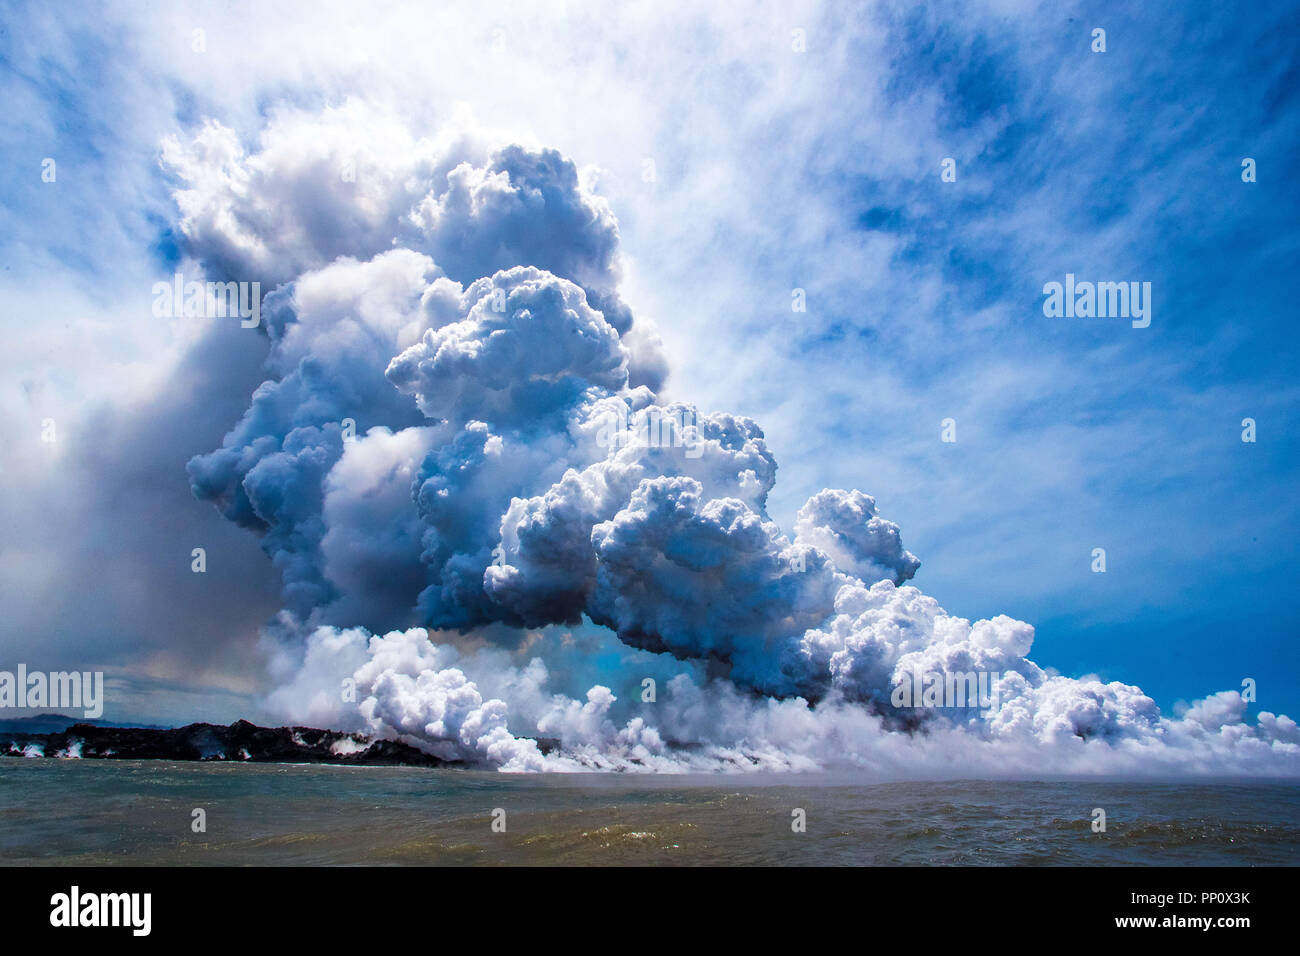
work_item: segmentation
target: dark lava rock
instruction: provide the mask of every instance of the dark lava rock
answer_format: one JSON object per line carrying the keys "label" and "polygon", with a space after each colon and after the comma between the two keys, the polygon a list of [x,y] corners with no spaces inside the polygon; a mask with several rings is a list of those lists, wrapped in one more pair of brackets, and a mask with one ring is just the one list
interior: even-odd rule
{"label": "dark lava rock", "polygon": [[[302,727],[262,728],[241,719],[230,726],[197,723],[174,729],[125,728],[76,724],[59,733],[0,732],[0,756],[22,756],[26,747],[35,746],[46,757],[79,755],[83,758],[308,763],[399,766],[445,766],[448,762],[402,742],[373,739],[360,735]],[[343,752],[336,753],[333,745],[344,742]]]}

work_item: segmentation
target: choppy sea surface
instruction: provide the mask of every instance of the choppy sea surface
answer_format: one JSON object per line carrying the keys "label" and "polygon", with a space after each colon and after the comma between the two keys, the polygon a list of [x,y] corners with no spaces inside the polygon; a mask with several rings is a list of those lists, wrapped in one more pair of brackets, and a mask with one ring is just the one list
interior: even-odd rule
{"label": "choppy sea surface", "polygon": [[[54,865],[482,865],[1300,865],[1300,782],[957,781],[870,784],[814,775],[763,777],[652,777],[636,775],[511,775],[472,771],[306,765],[0,759],[0,863]],[[1106,813],[1105,833],[1092,832],[1095,808]],[[193,831],[196,808],[206,814],[206,832]],[[793,831],[796,808],[806,815],[806,832]],[[504,810],[505,833],[491,827],[497,810]]]}

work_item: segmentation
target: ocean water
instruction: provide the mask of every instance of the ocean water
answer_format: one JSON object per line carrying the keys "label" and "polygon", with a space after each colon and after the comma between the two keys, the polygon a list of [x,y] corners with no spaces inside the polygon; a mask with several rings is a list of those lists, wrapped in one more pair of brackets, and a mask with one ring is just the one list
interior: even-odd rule
{"label": "ocean water", "polygon": [[[303,765],[0,759],[0,864],[382,865],[1300,865],[1300,781],[1258,782],[971,781],[869,784],[813,775],[758,777],[656,777],[625,775],[510,775],[473,771]],[[1106,833],[1092,833],[1093,808],[1106,811]],[[807,832],[792,832],[792,810],[806,811]],[[207,832],[192,832],[192,812],[205,810]],[[505,810],[505,833],[492,832],[493,810]]]}

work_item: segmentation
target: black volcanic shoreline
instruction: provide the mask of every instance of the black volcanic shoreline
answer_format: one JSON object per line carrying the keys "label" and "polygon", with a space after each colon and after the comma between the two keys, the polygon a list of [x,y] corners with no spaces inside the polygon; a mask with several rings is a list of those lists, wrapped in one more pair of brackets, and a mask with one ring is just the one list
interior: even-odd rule
{"label": "black volcanic shoreline", "polygon": [[19,731],[0,731],[0,756],[23,757],[158,760],[222,762],[271,762],[316,763],[365,766],[457,766],[402,742],[370,738],[362,735],[303,727],[263,728],[242,719],[228,726],[198,723],[172,729],[107,727],[80,723],[54,733],[27,733]]}

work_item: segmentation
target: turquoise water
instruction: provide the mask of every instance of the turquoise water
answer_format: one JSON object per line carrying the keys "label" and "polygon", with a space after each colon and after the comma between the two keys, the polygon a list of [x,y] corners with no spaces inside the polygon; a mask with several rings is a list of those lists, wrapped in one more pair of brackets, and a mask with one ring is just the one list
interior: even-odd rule
{"label": "turquoise water", "polygon": [[[5,759],[0,761],[0,862],[7,864],[213,864],[217,865],[406,864],[655,864],[809,864],[1294,865],[1300,863],[1300,783],[972,782],[863,784],[820,776],[740,777],[654,777],[623,775],[505,775],[487,772],[303,765]],[[791,832],[792,809],[806,811],[807,832]],[[1106,833],[1092,833],[1092,810],[1106,810]],[[191,830],[195,807],[206,811],[207,833]],[[492,832],[493,809],[505,809],[505,833]]]}

